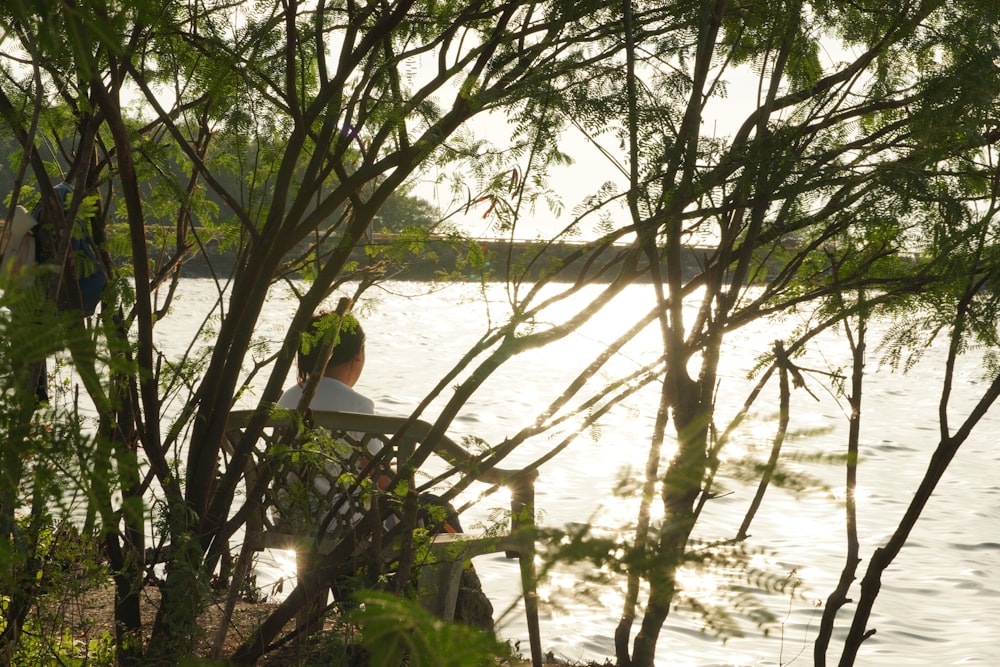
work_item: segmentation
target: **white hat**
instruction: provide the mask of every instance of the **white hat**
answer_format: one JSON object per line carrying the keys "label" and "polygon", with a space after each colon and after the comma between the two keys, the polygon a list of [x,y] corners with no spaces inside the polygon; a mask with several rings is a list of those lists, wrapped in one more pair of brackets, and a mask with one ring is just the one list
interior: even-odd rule
{"label": "white hat", "polygon": [[11,240],[17,239],[18,241],[36,225],[36,221],[23,206],[18,205],[15,209],[13,218],[10,224],[11,233]]}
{"label": "white hat", "polygon": [[30,233],[37,223],[24,207],[19,205],[15,208],[13,217],[9,225],[3,231],[2,237],[6,237],[6,244],[3,248],[3,258],[0,267],[0,274],[8,274],[12,272],[20,272],[23,268],[34,264],[35,243]]}

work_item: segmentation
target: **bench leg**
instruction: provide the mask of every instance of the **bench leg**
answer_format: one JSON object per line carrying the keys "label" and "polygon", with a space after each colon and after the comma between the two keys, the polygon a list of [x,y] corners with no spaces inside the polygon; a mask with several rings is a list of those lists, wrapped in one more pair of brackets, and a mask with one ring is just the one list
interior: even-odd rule
{"label": "bench leg", "polygon": [[523,550],[519,556],[519,561],[522,587],[529,638],[529,643],[533,667],[541,667],[543,660],[540,635],[538,600],[536,588],[536,575],[534,561],[534,548]]}
{"label": "bench leg", "polygon": [[535,547],[534,488],[532,479],[523,479],[512,488],[511,507],[511,524],[512,534],[519,534],[524,544],[518,554],[525,611],[529,635],[529,641],[533,667],[541,667],[543,662],[538,611],[538,600],[536,586]]}
{"label": "bench leg", "polygon": [[431,564],[427,564],[421,567],[418,582],[418,597],[421,605],[431,613],[438,617],[449,621],[454,619],[456,605],[464,562],[453,560],[444,560]]}
{"label": "bench leg", "polygon": [[[307,587],[305,592],[306,600],[296,617],[296,628],[298,640],[302,641],[323,628],[323,619],[322,614],[327,605],[329,590],[325,587]],[[297,577],[300,583],[305,575],[317,565],[319,557],[306,549],[297,549],[296,554],[296,563]]]}

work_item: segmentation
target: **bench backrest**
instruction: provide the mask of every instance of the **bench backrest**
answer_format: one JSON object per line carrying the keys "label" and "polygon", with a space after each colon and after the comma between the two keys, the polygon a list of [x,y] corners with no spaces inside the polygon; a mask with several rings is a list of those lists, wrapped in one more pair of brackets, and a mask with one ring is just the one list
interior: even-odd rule
{"label": "bench backrest", "polygon": [[[404,471],[420,457],[425,464],[427,458],[437,459],[435,467],[440,474],[418,486],[414,480],[414,491],[421,491],[444,478],[454,492],[475,482],[487,484],[487,492],[505,485],[511,488],[513,525],[499,527],[495,532],[510,535],[518,523],[531,519],[520,515],[522,509],[532,504],[534,472],[507,470],[490,465],[487,457],[478,457],[443,435],[427,448],[431,424],[395,417],[348,413],[313,411],[303,414],[283,410],[269,417],[261,435],[251,443],[253,450],[247,462],[244,487],[247,495],[246,538],[255,549],[318,547],[318,551],[328,551],[370,511],[374,499],[380,496],[383,519],[387,513],[399,514],[403,493],[379,494],[373,483],[379,476],[390,477],[393,470]],[[252,418],[253,411],[231,412],[227,429],[227,450],[235,453]]]}

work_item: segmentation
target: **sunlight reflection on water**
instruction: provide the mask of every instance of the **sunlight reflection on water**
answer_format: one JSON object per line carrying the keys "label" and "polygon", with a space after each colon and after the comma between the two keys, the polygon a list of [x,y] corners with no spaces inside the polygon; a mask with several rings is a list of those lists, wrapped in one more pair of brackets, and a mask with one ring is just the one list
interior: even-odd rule
{"label": "sunlight reflection on water", "polygon": [[[902,553],[884,578],[885,586],[870,624],[879,632],[865,644],[858,663],[866,665],[1000,664],[1000,585],[1000,456],[994,444],[1000,427],[994,411],[960,453]],[[813,604],[829,595],[843,565],[843,471],[840,465],[812,461],[809,455],[842,453],[846,437],[846,405],[820,389],[820,379],[806,376],[814,397],[803,391],[794,391],[786,453],[804,457],[789,464],[798,474],[808,473],[827,486],[800,494],[774,488],[768,490],[747,542],[758,566],[780,578],[794,572],[803,582],[795,595],[759,595],[777,620],[765,638],[739,609],[728,609],[742,620],[746,637],[732,637],[724,645],[691,614],[672,613],[657,645],[660,665],[771,665],[812,663],[812,642],[822,612]],[[358,388],[373,398],[382,413],[406,414],[484,331],[487,310],[476,299],[476,286],[458,285],[411,302],[399,295],[425,291],[421,285],[397,284],[364,314],[368,343],[368,363]],[[557,528],[594,519],[598,535],[628,535],[636,520],[639,487],[655,413],[657,389],[653,384],[608,413],[595,428],[585,431],[561,456],[543,467],[536,490],[541,524]],[[937,367],[922,362],[906,377],[879,370],[873,358],[867,383],[858,498],[863,569],[872,551],[891,534],[937,441]],[[649,289],[639,285],[583,329],[549,348],[529,352],[501,367],[452,424],[452,436],[476,435],[496,444],[532,422],[595,352],[644,311]],[[600,573],[579,564],[557,566],[541,588],[553,603],[542,610],[543,647],[571,660],[601,660],[614,654],[613,635],[621,610],[623,581],[600,582]],[[756,360],[792,323],[751,325],[731,338],[722,360],[718,423],[721,428],[740,406],[753,382],[746,377]],[[719,497],[708,503],[695,535],[704,541],[732,538],[757,486],[720,478]],[[776,390],[769,387],[724,456],[730,466],[748,454],[766,460],[776,425]],[[516,600],[519,589],[517,564],[498,555],[477,559],[477,570],[498,612]],[[659,352],[659,334],[652,327],[624,349],[595,380],[595,386],[650,363]],[[169,352],[172,331],[187,332],[196,320],[197,303],[207,303],[211,293],[194,287],[180,316],[167,318],[160,333]],[[826,369],[844,362],[844,342],[832,333],[798,363],[807,368]],[[295,304],[277,297],[267,309],[258,334],[279,341]],[[955,426],[974,398],[981,364],[974,363],[955,388]],[[294,571],[294,557],[277,552],[258,571],[261,582]],[[562,439],[546,436],[527,443],[505,466],[523,465]],[[726,579],[715,573],[693,575],[687,585],[712,600]],[[513,613],[500,624],[500,636],[527,643],[522,614]],[[492,316],[501,320],[501,287],[491,286]],[[488,519],[488,509],[475,508],[465,520],[469,525]],[[832,646],[846,629],[846,609]],[[424,417],[433,419],[449,392]],[[574,303],[584,303],[597,293],[591,289]],[[492,498],[487,507],[504,507],[504,500]],[[621,478],[626,481],[622,495],[614,494]],[[564,311],[542,318],[557,321]],[[669,459],[669,442],[661,459]]]}

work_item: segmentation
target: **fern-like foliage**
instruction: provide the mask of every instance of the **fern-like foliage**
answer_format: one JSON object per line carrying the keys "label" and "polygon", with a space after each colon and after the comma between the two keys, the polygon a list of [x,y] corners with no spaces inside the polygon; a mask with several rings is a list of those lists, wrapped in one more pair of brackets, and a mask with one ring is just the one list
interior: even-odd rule
{"label": "fern-like foliage", "polygon": [[494,667],[497,655],[504,655],[506,648],[488,633],[462,624],[446,622],[432,615],[414,602],[383,593],[365,592],[358,596],[360,606],[350,616],[362,629],[362,646],[367,650],[371,667],[397,667],[404,664],[414,667]]}

